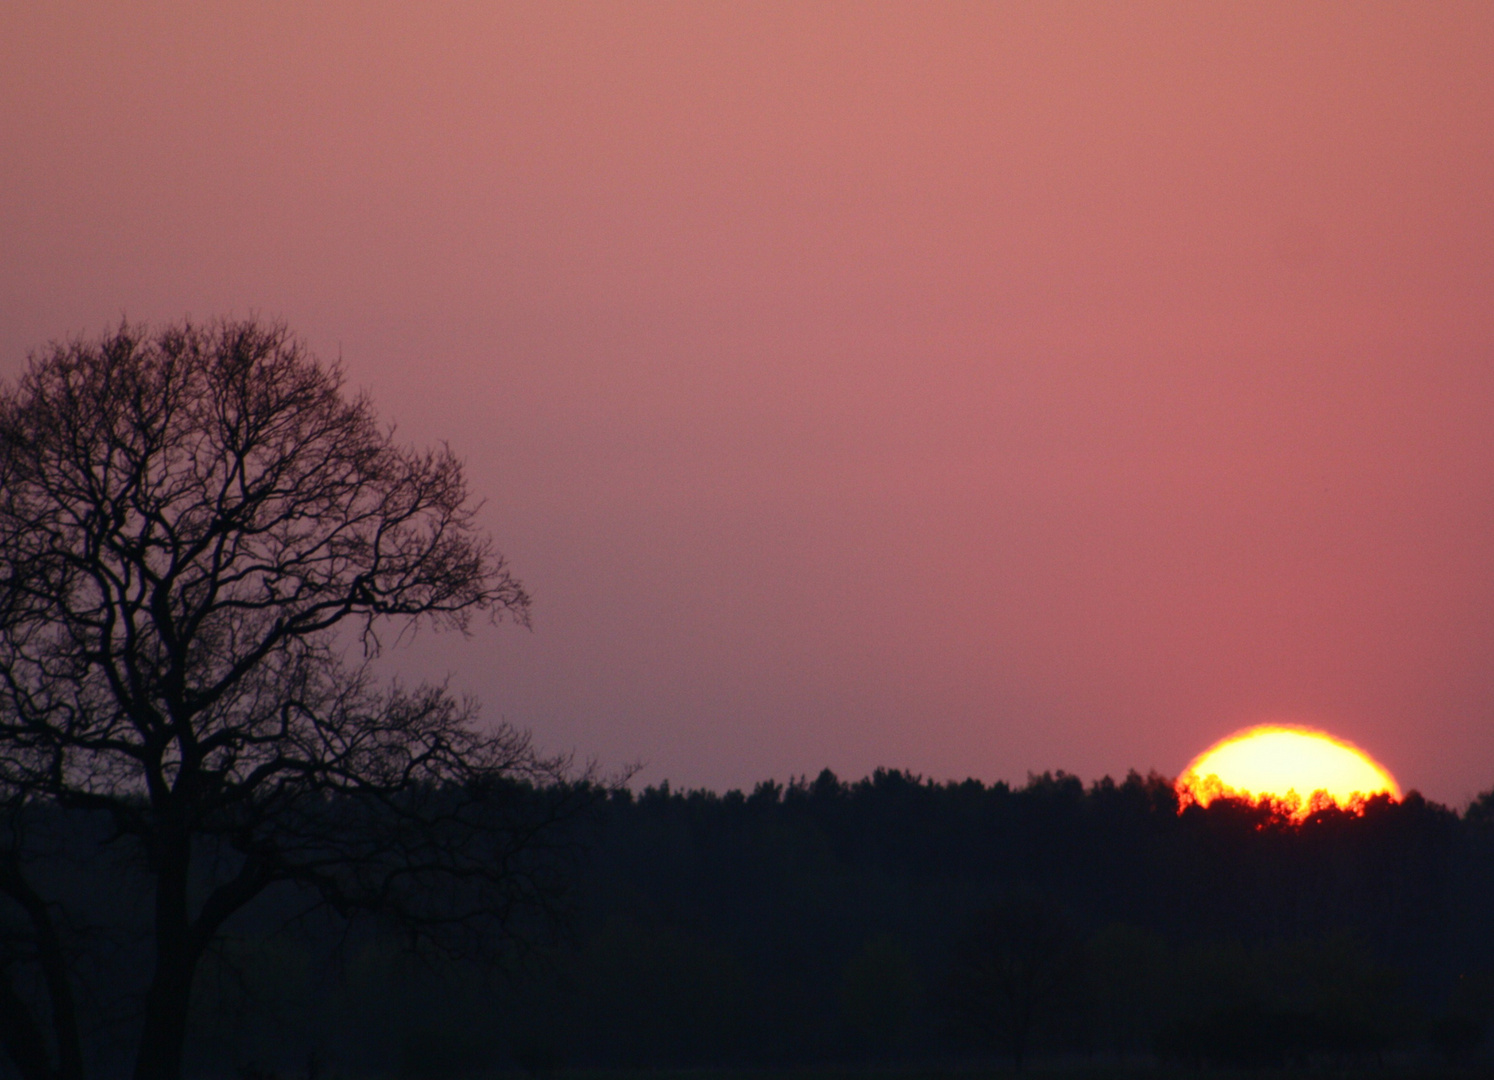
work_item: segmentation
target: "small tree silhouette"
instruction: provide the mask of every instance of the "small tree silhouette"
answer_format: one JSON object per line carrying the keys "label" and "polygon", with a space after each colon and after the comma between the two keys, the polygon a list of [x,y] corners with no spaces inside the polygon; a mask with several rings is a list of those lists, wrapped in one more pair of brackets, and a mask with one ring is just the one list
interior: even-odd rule
{"label": "small tree silhouette", "polygon": [[842,1017],[854,1051],[878,1057],[896,1053],[908,1033],[919,993],[914,961],[904,943],[890,934],[882,934],[867,941],[851,958],[843,972],[840,989]]}
{"label": "small tree silhouette", "polygon": [[1054,1022],[1078,990],[1081,970],[1081,938],[1053,900],[1035,892],[1022,890],[1010,892],[979,914],[969,931],[959,940],[951,987],[951,1002],[958,1029],[971,1037],[993,1043],[1011,1057],[1016,1068],[1022,1069],[1040,1031]]}

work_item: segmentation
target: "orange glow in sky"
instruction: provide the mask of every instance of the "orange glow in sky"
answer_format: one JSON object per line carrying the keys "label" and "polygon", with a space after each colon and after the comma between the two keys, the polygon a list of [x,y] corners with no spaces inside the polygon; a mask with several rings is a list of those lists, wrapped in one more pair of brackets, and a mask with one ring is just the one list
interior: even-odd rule
{"label": "orange glow in sky", "polygon": [[1223,795],[1257,800],[1266,796],[1287,806],[1294,815],[1303,816],[1326,800],[1345,807],[1371,795],[1386,793],[1399,800],[1401,792],[1391,773],[1359,748],[1319,730],[1262,724],[1231,735],[1194,758],[1177,782],[1184,801],[1205,805]]}

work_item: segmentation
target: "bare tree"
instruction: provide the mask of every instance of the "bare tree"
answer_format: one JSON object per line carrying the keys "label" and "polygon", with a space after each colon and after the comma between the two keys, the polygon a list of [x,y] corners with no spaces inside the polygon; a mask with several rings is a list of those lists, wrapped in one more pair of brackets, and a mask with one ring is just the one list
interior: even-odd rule
{"label": "bare tree", "polygon": [[[341,913],[389,913],[432,935],[544,903],[552,884],[533,857],[554,817],[511,813],[514,787],[560,780],[565,763],[537,756],[523,732],[477,728],[472,705],[437,687],[380,686],[368,666],[381,650],[381,632],[424,622],[464,631],[477,616],[527,621],[529,598],[478,526],[459,461],[447,448],[418,452],[398,445],[364,396],[344,397],[340,369],[317,360],[282,326],[227,321],[152,331],[127,324],[100,339],[52,346],[34,357],[17,386],[0,393],[0,792],[8,801],[9,842],[0,837],[0,891],[13,905],[12,924],[29,928],[25,951],[0,952],[0,1042],[25,1080],[82,1080],[77,1011],[55,905],[36,884],[26,824],[53,810],[93,811],[110,821],[112,849],[133,845],[151,879],[153,970],[145,987],[135,1069],[137,1080],[178,1080],[194,971],[226,920],[279,882],[298,882]],[[6,958],[30,961],[38,990],[28,1006]]]}

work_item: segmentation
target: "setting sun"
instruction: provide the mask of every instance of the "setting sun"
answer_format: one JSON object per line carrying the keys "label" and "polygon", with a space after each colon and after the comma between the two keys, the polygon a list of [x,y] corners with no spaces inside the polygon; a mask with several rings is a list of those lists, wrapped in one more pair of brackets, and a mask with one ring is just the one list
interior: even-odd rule
{"label": "setting sun", "polygon": [[1385,792],[1399,800],[1400,790],[1391,773],[1355,746],[1314,729],[1264,724],[1237,732],[1223,739],[1192,760],[1176,783],[1184,804],[1208,805],[1215,798],[1227,796],[1256,800],[1270,798],[1294,816],[1305,816],[1315,805],[1330,802],[1347,808],[1357,800]]}

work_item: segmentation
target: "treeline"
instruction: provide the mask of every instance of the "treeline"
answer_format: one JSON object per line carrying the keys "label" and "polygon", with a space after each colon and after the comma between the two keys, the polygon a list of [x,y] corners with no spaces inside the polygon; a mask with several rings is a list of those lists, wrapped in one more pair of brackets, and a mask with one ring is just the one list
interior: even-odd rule
{"label": "treeline", "polygon": [[[559,1069],[989,1062],[1053,1059],[1257,1066],[1291,1062],[1484,1061],[1494,981],[1494,794],[1458,813],[1418,797],[1372,800],[1360,814],[1326,810],[1297,825],[1264,808],[1228,802],[1180,811],[1169,781],[1155,776],[1085,784],[1064,774],[1034,776],[1027,784],[933,783],[893,770],[848,784],[830,774],[741,792],[511,789],[505,797],[580,808],[548,846],[542,880],[563,908],[474,937],[410,936],[408,926],[341,920],[289,885],[233,920],[195,979],[188,1063],[191,1076],[393,1076],[421,1080],[506,1069],[543,1077]],[[92,1074],[125,1074],[149,963],[150,877],[138,854],[118,844],[106,817],[32,809],[28,832],[65,920]],[[34,1011],[45,1004],[18,913],[0,917],[0,962]],[[440,924],[440,897],[431,896],[428,917]]]}
{"label": "treeline", "polygon": [[846,784],[827,771],[812,779],[723,794],[655,788],[599,794],[576,873],[566,940],[511,954],[503,969],[415,952],[370,926],[333,940],[310,929],[272,933],[269,921],[240,929],[199,987],[194,1058],[198,1072],[395,1072],[416,1079],[503,1067],[544,1075],[564,1067],[663,1067],[1079,1057],[1253,1066],[1300,1061],[1367,1062],[1395,1055],[1459,1062],[1481,1059],[1494,995],[1494,797],[1486,795],[1460,814],[1419,797],[1373,799],[1360,814],[1328,809],[1297,825],[1264,808],[1226,802],[1180,811],[1169,781],[1153,775],[1085,785],[1065,774],[1035,776],[1024,786],[929,782],[895,770]]}

